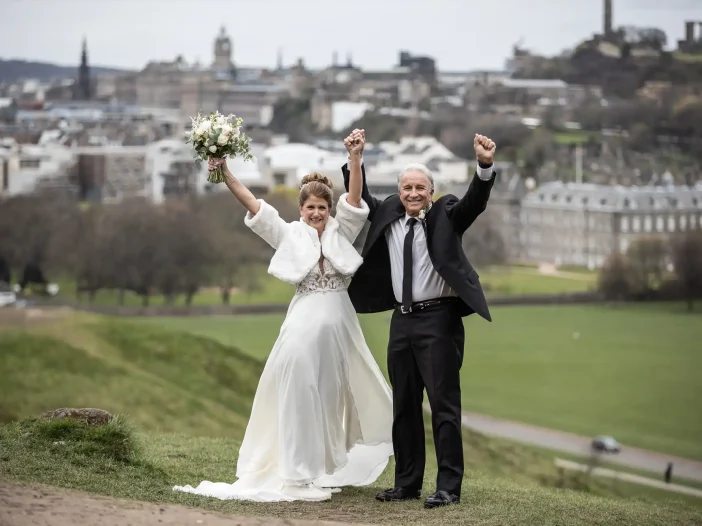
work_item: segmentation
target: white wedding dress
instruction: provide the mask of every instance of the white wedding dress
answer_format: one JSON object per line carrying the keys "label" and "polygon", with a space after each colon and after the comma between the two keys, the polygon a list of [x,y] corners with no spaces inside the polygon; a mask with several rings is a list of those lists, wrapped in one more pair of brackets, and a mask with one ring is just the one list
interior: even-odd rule
{"label": "white wedding dress", "polygon": [[233,483],[203,481],[196,487],[176,485],[175,490],[219,498],[261,501],[326,500],[342,486],[359,486],[372,484],[384,470],[392,452],[392,393],[365,341],[357,316],[346,289],[349,280],[334,269],[326,257],[297,286],[279,335],[263,370],[253,404],[251,415],[239,453],[236,473],[238,480]]}

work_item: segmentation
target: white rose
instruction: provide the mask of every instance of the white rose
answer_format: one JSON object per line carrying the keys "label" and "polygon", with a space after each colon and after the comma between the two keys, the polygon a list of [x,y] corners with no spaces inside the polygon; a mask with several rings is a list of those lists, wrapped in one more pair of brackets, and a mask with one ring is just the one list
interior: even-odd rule
{"label": "white rose", "polygon": [[217,149],[216,145],[213,145],[209,147],[209,151],[213,153],[214,153],[218,150]]}
{"label": "white rose", "polygon": [[233,129],[232,136],[235,138],[239,137],[240,133],[240,127],[238,126]]}
{"label": "white rose", "polygon": [[209,120],[205,120],[199,124],[197,129],[196,132],[198,135],[203,135],[211,130],[211,123]]}
{"label": "white rose", "polygon": [[233,130],[232,126],[229,124],[227,123],[223,125],[221,129],[222,134],[226,134],[228,135],[232,134]]}
{"label": "white rose", "polygon": [[230,136],[229,134],[221,133],[217,141],[217,145],[223,146],[227,144],[229,140]]}

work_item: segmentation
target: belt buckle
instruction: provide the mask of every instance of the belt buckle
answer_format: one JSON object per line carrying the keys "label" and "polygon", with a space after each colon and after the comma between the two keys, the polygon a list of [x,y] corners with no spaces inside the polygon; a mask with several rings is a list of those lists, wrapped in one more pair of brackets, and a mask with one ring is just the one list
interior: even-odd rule
{"label": "belt buckle", "polygon": [[410,308],[406,310],[403,304],[400,307],[400,312],[403,314],[407,314],[413,312],[413,310],[412,306],[408,307]]}

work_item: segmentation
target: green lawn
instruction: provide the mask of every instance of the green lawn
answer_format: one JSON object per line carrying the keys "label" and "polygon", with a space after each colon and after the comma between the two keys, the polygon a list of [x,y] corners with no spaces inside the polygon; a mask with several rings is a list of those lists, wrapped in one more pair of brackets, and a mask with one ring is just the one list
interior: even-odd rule
{"label": "green lawn", "polygon": [[675,59],[683,62],[694,63],[702,62],[702,53],[688,53],[674,52],[673,55]]}
{"label": "green lawn", "polygon": [[[626,444],[702,460],[702,421],[699,417],[699,402],[702,398],[702,385],[699,374],[702,369],[702,313],[686,313],[683,305],[510,307],[492,308],[493,324],[474,316],[466,318],[466,346],[462,377],[463,408],[468,410],[586,435],[609,434]],[[235,344],[255,356],[265,358],[278,334],[283,315],[267,316],[159,318],[141,321],[212,337],[226,344]],[[389,320],[389,313],[360,316],[368,344],[384,370]]]}
{"label": "green lawn", "polygon": [[[558,294],[593,290],[596,282],[596,274],[588,271],[575,272],[568,270],[556,275],[540,274],[536,267],[516,266],[499,266],[478,269],[486,294],[491,296],[538,294]],[[242,291],[234,290],[230,302],[235,305],[254,304],[269,304],[288,303],[294,294],[294,287],[268,275],[265,268],[261,267],[255,273],[261,288],[252,294]],[[205,288],[195,295],[193,305],[218,305],[222,303],[219,291],[214,288]],[[101,290],[95,295],[95,305],[118,305],[118,292],[114,290]],[[63,295],[72,301],[75,297],[75,283],[67,279],[58,280]],[[131,292],[126,292],[124,300],[126,306],[140,306],[143,299]],[[150,298],[150,305],[164,305],[163,295],[155,295]],[[176,298],[175,305],[184,305],[184,297]],[[82,301],[87,303],[88,299],[84,294]]]}
{"label": "green lawn", "polygon": [[[131,499],[186,504],[233,514],[333,520],[382,524],[561,525],[610,524],[693,524],[701,518],[700,501],[625,484],[614,486],[572,474],[561,477],[547,453],[468,431],[464,432],[466,472],[462,506],[426,512],[417,501],[388,506],[374,501],[373,494],[392,483],[392,464],[372,487],[346,489],[329,503],[262,504],[226,502],[170,491],[174,484],[196,484],[202,480],[233,480],[237,453],[262,363],[248,354],[259,355],[263,340],[252,336],[265,325],[252,325],[240,334],[240,347],[257,347],[246,354],[213,340],[146,324],[74,313],[56,321],[0,329],[0,371],[13,371],[0,382],[0,416],[2,420],[25,419],[0,425],[0,479],[42,483]],[[93,431],[77,424],[43,423],[24,418],[59,406],[92,406],[127,415],[125,419]],[[424,492],[432,491],[436,470],[430,431],[427,427],[428,462]]]}
{"label": "green lawn", "polygon": [[598,138],[601,134],[598,132],[576,131],[564,131],[562,132],[558,132],[554,134],[554,139],[556,143],[563,145],[582,144],[587,142],[591,138]]}
{"label": "green lawn", "polygon": [[[288,303],[294,294],[294,287],[268,275],[265,268],[260,268],[256,272],[259,287],[255,292],[249,293],[234,289],[229,300],[232,305],[260,304],[269,304]],[[222,304],[221,294],[216,287],[205,287],[193,297],[193,305],[218,305]],[[95,305],[105,305],[114,306],[119,305],[119,295],[117,290],[104,289],[97,292],[94,299]],[[58,281],[63,296],[72,301],[76,299],[75,292],[75,282],[69,279],[59,279]],[[124,296],[124,306],[138,307],[142,305],[142,298],[133,292],[127,291]],[[163,295],[155,294],[150,297],[149,305],[160,306],[165,304]],[[175,299],[174,305],[184,305],[184,296],[180,296]],[[85,293],[79,301],[88,304],[88,297]]]}
{"label": "green lawn", "polygon": [[554,275],[542,274],[535,268],[512,266],[508,267],[490,267],[483,271],[479,270],[480,280],[488,297],[493,296],[526,295],[539,294],[552,295],[576,292],[585,292],[594,290],[596,283],[596,273],[580,271],[576,272],[570,271],[564,271]]}

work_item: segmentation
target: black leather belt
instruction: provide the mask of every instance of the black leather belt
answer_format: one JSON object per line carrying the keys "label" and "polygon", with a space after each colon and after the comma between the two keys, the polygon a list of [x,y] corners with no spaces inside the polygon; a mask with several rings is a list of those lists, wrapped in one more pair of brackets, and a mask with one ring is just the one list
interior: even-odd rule
{"label": "black leather belt", "polygon": [[406,314],[423,310],[429,307],[437,305],[455,303],[458,299],[457,297],[453,296],[431,299],[423,301],[417,302],[412,303],[409,309],[405,309],[401,304],[396,304],[395,309],[403,314]]}

